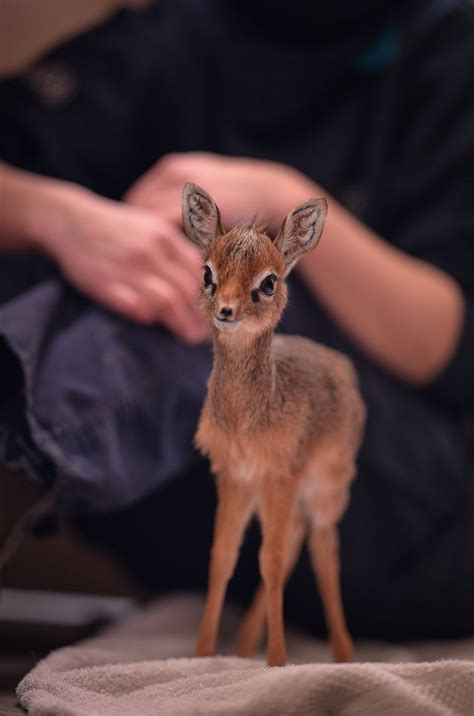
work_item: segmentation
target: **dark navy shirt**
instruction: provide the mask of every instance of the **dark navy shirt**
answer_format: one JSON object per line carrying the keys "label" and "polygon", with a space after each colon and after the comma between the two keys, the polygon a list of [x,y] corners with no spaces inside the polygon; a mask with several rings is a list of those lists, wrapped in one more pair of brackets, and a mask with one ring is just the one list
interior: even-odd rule
{"label": "dark navy shirt", "polygon": [[463,332],[456,354],[442,375],[425,390],[427,399],[433,399],[449,410],[471,411],[474,407],[474,81],[474,11],[469,4],[453,2],[416,2],[386,23],[350,59],[335,52],[323,67],[319,50],[306,43],[298,49],[256,37],[222,18],[216,2],[160,2],[146,12],[123,11],[107,23],[61,46],[23,76],[0,83],[0,156],[16,165],[83,184],[106,196],[117,198],[159,157],[169,151],[204,150],[266,158],[288,163],[322,184],[386,240],[408,253],[442,268],[459,282],[467,304]]}

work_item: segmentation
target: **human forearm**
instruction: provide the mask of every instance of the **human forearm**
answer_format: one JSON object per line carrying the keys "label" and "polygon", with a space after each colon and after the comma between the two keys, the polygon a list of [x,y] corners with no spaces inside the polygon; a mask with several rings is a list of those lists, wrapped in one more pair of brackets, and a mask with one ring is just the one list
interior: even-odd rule
{"label": "human forearm", "polygon": [[347,212],[318,185],[291,167],[271,162],[201,153],[184,153],[165,156],[131,188],[127,195],[128,201],[163,214],[176,223],[180,221],[181,211],[180,196],[185,181],[195,181],[212,194],[220,206],[224,227],[245,220],[262,219],[272,231],[277,231],[286,214],[294,207],[312,197],[326,196],[329,203],[328,217],[320,246],[301,260],[298,270],[311,291],[325,304],[336,321],[359,346],[394,374],[407,381],[416,384],[427,383],[439,374],[455,351],[463,317],[463,299],[460,288],[451,277],[428,263],[417,260],[391,246]]}
{"label": "human forearm", "polygon": [[63,234],[67,219],[68,208],[74,199],[74,195],[80,195],[84,190],[73,184],[32,174],[12,167],[4,163],[0,163],[0,251],[16,251],[31,250],[48,251],[51,241]]}
{"label": "human forearm", "polygon": [[[463,296],[457,283],[446,273],[426,262],[418,260],[398,250],[376,235],[346,211],[331,197],[326,228],[317,252],[308,255],[300,262],[300,275],[308,286],[327,307],[338,322],[361,347],[389,370],[408,382],[421,385],[429,382],[441,372],[454,353],[460,334],[464,308]],[[314,187],[314,193],[324,193]]]}

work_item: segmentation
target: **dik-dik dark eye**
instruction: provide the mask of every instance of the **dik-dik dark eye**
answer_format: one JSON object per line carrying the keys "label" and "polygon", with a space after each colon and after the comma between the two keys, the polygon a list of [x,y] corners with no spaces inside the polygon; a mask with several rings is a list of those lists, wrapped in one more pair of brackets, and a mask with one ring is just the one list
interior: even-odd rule
{"label": "dik-dik dark eye", "polygon": [[209,266],[206,265],[204,268],[204,284],[206,287],[211,285],[213,282],[213,277],[212,272]]}
{"label": "dik-dik dark eye", "polygon": [[212,287],[212,293],[214,293],[216,286],[216,285],[213,279],[213,276],[211,268],[207,265],[204,268],[204,275],[203,280],[205,288]]}
{"label": "dik-dik dark eye", "polygon": [[277,278],[274,274],[271,274],[265,277],[260,285],[259,290],[266,295],[269,296],[273,295]]}

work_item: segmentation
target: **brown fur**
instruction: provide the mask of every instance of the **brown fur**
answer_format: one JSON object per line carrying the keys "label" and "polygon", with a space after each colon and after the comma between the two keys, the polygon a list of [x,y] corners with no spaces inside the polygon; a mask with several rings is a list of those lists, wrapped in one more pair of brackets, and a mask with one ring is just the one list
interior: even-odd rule
{"label": "brown fur", "polygon": [[[283,587],[297,559],[305,535],[323,601],[334,657],[338,660],[350,660],[353,648],[346,628],[340,593],[337,525],[346,507],[365,418],[365,409],[358,390],[356,374],[349,360],[335,351],[301,337],[272,335],[288,299],[284,278],[300,254],[314,246],[320,238],[326,211],[325,200],[310,200],[289,215],[274,242],[254,225],[237,226],[225,234],[214,201],[200,188],[187,184],[183,194],[183,220],[188,235],[202,246],[215,286],[202,287],[200,308],[214,324],[214,363],[196,436],[196,445],[210,460],[217,484],[218,504],[210,568],[209,589],[196,652],[197,656],[214,653],[219,620],[227,584],[234,570],[245,527],[255,510],[260,517],[264,537],[259,562],[263,582],[243,623],[238,640],[238,654],[251,655],[261,640],[266,607],[268,634],[267,657],[269,665],[283,665],[286,661],[283,625]],[[274,294],[268,297],[258,288],[259,282],[270,273],[276,277]],[[230,321],[217,321],[223,307],[232,312]]]}

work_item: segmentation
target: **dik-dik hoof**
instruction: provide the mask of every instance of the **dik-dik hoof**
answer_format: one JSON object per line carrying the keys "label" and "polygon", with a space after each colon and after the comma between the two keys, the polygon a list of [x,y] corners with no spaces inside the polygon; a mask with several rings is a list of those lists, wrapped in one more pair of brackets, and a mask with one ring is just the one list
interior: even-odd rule
{"label": "dik-dik hoof", "polygon": [[235,652],[238,657],[245,658],[250,658],[254,656],[257,649],[254,647],[253,640],[243,639],[239,638],[235,648]]}
{"label": "dik-dik hoof", "polygon": [[257,651],[262,640],[262,635],[261,620],[258,614],[254,614],[252,613],[245,618],[238,633],[236,643],[236,654],[240,657],[246,658],[254,656]]}
{"label": "dik-dik hoof", "polygon": [[354,650],[352,641],[350,637],[347,636],[340,639],[332,644],[332,653],[334,661],[338,663],[343,663],[352,662],[353,658]]}
{"label": "dik-dik hoof", "polygon": [[276,650],[274,651],[268,651],[267,656],[267,665],[270,667],[282,667],[286,665],[287,661],[286,650]]}
{"label": "dik-dik hoof", "polygon": [[209,657],[215,655],[215,650],[212,644],[202,642],[198,642],[194,654],[195,657]]}
{"label": "dik-dik hoof", "polygon": [[255,645],[253,639],[249,640],[238,640],[236,647],[235,652],[238,657],[245,658],[250,658],[254,656],[258,648]]}

